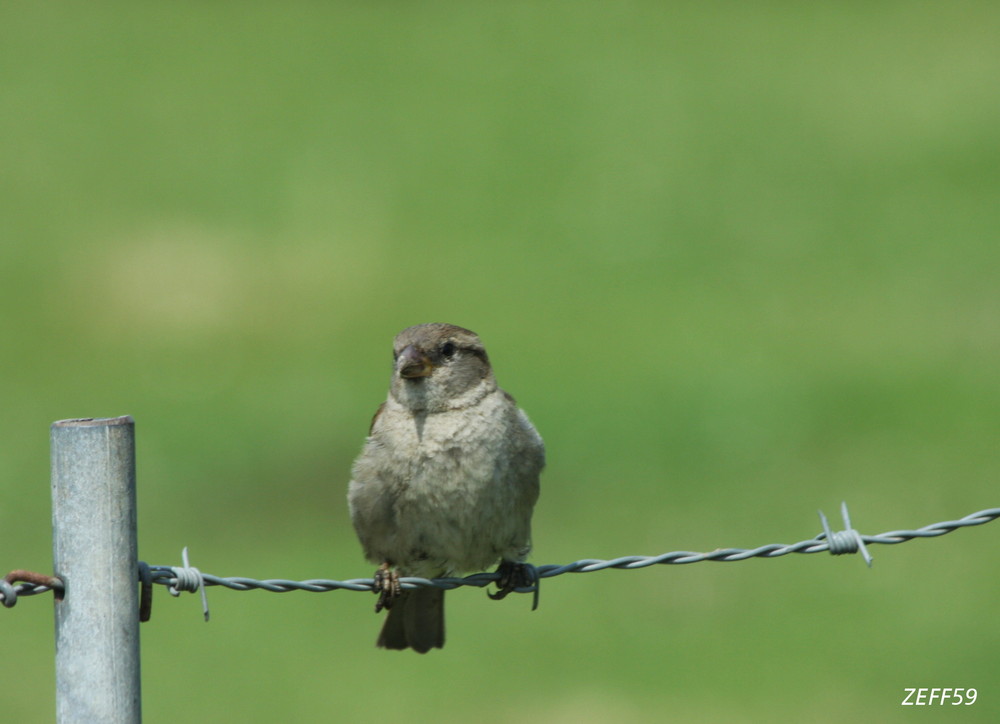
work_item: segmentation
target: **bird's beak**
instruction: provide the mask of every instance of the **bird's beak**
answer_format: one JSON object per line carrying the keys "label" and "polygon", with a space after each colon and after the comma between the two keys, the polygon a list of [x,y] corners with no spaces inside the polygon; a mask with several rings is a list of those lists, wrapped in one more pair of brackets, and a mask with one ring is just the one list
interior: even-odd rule
{"label": "bird's beak", "polygon": [[401,377],[409,379],[425,377],[429,376],[432,372],[433,366],[430,360],[425,355],[412,345],[408,345],[399,355],[396,362],[397,369]]}

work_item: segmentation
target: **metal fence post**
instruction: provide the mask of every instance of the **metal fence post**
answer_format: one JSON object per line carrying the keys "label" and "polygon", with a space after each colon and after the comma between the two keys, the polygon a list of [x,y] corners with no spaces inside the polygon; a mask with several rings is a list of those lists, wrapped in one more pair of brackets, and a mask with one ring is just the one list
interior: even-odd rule
{"label": "metal fence post", "polygon": [[141,719],[134,435],[134,419],[128,417],[56,421],[51,428],[51,460],[54,572],[65,584],[64,597],[55,603],[56,667],[56,709],[58,722],[137,724]]}

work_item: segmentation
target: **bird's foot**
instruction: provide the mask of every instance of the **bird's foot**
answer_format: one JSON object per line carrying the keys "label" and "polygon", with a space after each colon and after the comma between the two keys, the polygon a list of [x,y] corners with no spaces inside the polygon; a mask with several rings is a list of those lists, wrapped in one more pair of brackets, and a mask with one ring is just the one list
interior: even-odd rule
{"label": "bird's foot", "polygon": [[487,592],[489,597],[494,600],[499,600],[504,598],[510,593],[519,588],[527,588],[534,592],[532,610],[537,609],[539,594],[539,578],[535,567],[527,563],[502,560],[496,572],[501,576],[497,582],[498,590],[494,592]]}
{"label": "bird's foot", "polygon": [[377,613],[384,609],[390,609],[395,600],[400,594],[402,589],[400,584],[398,572],[391,569],[389,562],[381,563],[374,575],[373,593],[380,594],[375,606],[375,612]]}

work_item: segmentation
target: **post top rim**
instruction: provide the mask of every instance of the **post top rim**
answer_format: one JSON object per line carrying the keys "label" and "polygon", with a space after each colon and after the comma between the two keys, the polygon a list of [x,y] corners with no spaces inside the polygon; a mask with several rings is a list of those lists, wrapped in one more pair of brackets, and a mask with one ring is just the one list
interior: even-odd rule
{"label": "post top rim", "polygon": [[134,425],[134,418],[128,414],[123,416],[108,418],[80,418],[60,420],[52,423],[52,428],[73,427],[88,427],[109,426]]}

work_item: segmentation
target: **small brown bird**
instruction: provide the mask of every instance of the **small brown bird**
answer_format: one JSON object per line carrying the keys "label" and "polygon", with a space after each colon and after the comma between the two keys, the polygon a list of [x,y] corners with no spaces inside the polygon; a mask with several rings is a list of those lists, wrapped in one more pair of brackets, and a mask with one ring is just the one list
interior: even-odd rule
{"label": "small brown bird", "polygon": [[363,450],[354,463],[348,496],[351,518],[367,558],[380,566],[375,574],[376,592],[380,594],[375,610],[389,609],[377,646],[392,649],[411,648],[421,653],[444,644],[444,590],[423,587],[401,591],[398,576],[437,577],[482,570],[500,560],[500,597],[526,582],[524,560],[530,550],[530,517],[539,492],[539,476],[544,464],[543,440],[511,396],[498,387],[485,350],[478,336],[470,330],[448,324],[422,324],[402,330],[394,340],[394,364],[388,397],[375,414]]}

